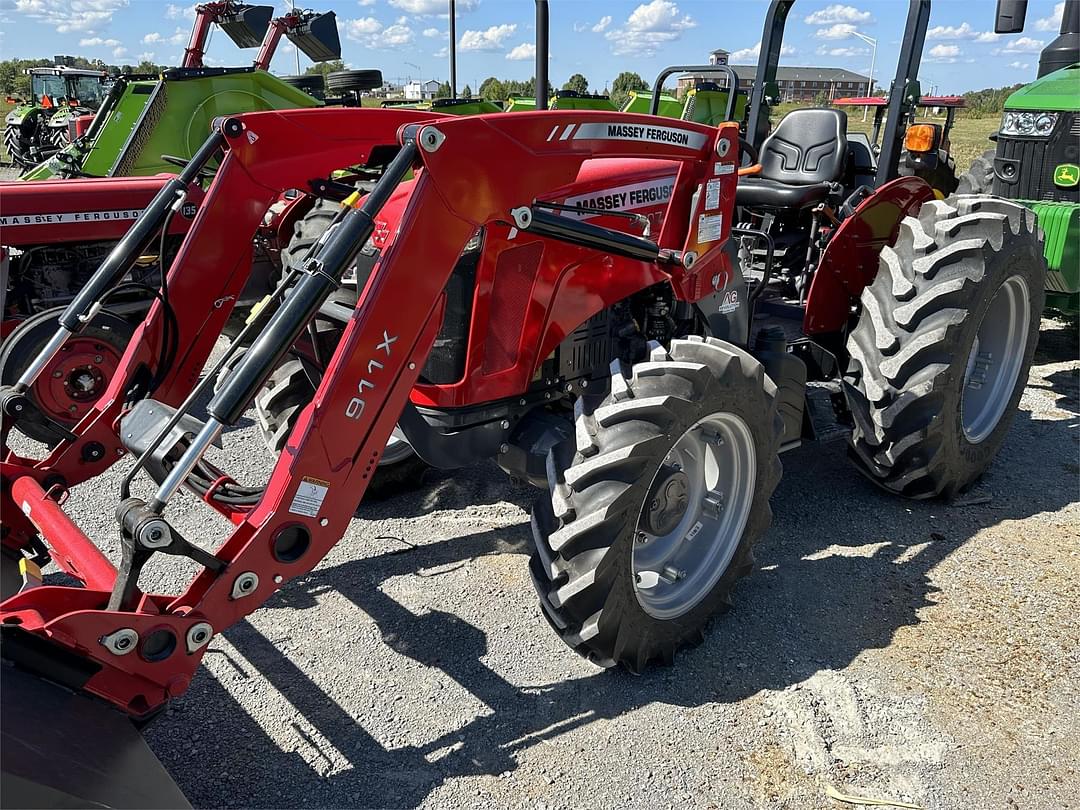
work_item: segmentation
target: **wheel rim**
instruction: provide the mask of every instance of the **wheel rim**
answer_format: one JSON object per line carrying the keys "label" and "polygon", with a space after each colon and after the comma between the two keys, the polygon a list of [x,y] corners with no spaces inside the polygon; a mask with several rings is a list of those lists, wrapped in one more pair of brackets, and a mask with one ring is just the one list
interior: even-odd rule
{"label": "wheel rim", "polygon": [[75,424],[87,413],[101,396],[119,365],[120,355],[116,348],[99,340],[76,336],[69,339],[53,359],[42,371],[32,390],[38,405],[53,419],[64,424]]}
{"label": "wheel rim", "polygon": [[996,293],[981,321],[967,361],[961,405],[961,418],[964,435],[970,443],[976,444],[987,438],[999,423],[1010,401],[1025,356],[1030,327],[1030,297],[1027,283],[1021,276],[1013,276],[1004,282]]}
{"label": "wheel rim", "polygon": [[414,455],[414,451],[399,427],[395,426],[393,433],[388,441],[383,454],[379,462],[378,466],[387,466],[406,460]]}
{"label": "wheel rim", "polygon": [[632,561],[636,595],[644,611],[657,619],[671,619],[686,613],[704,599],[727,569],[743,535],[756,487],[756,455],[751,431],[741,418],[731,413],[716,413],[699,421],[678,439],[651,483],[636,530]]}

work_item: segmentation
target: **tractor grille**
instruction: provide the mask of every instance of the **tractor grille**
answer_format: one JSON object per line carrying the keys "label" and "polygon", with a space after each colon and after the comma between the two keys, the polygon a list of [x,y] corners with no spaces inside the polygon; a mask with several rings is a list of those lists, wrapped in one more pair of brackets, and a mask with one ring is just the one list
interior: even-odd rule
{"label": "tractor grille", "polygon": [[1080,115],[1073,113],[1062,113],[1054,130],[1048,138],[1028,138],[999,135],[995,161],[995,173],[992,190],[995,195],[1013,199],[1066,202],[1080,202],[1080,186],[1061,188],[1055,186],[1053,179],[1055,167],[1063,163],[1080,163]]}

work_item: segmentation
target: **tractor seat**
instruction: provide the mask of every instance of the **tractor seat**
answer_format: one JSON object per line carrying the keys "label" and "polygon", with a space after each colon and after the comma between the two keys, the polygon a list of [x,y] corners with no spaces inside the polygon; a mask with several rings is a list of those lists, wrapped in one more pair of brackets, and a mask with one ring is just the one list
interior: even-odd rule
{"label": "tractor seat", "polygon": [[807,108],[793,111],[784,117],[762,145],[760,152],[760,175],[741,178],[736,191],[736,205],[754,208],[802,208],[811,206],[826,198],[833,184],[841,180],[847,149],[847,117],[843,111],[824,108]]}

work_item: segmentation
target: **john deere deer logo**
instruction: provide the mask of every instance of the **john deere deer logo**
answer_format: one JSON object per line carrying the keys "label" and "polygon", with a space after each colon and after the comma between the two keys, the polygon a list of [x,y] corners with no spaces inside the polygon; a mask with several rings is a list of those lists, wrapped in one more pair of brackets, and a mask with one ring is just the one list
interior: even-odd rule
{"label": "john deere deer logo", "polygon": [[1055,169],[1053,179],[1056,186],[1063,187],[1074,187],[1080,184],[1080,167],[1075,164],[1060,164]]}

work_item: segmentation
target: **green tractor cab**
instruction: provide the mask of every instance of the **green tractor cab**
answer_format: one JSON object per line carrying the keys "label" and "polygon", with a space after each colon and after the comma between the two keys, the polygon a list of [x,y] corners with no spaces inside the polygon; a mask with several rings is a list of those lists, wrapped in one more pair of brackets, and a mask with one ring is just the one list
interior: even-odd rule
{"label": "green tractor cab", "polygon": [[105,96],[104,84],[107,76],[104,72],[57,65],[31,68],[25,72],[31,77],[31,96],[30,100],[7,99],[17,105],[6,115],[4,137],[5,147],[15,165],[25,168],[33,166],[63,148],[69,141],[70,124],[78,116],[91,114],[99,108]]}

